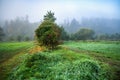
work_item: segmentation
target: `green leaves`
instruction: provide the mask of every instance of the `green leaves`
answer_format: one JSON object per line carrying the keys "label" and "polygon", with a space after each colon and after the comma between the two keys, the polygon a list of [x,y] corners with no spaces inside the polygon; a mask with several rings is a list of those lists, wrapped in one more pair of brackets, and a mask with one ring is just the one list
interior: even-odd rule
{"label": "green leaves", "polygon": [[74,38],[78,40],[86,40],[93,39],[94,33],[95,33],[92,29],[82,28],[72,36],[74,37]]}
{"label": "green leaves", "polygon": [[56,24],[50,21],[43,21],[39,27],[38,26],[38,30],[37,28],[35,32],[36,34],[37,40],[40,44],[40,45],[48,47],[49,49],[53,49],[54,48],[58,45],[60,34],[59,26]]}
{"label": "green leaves", "polygon": [[54,17],[54,13],[50,11],[49,10],[45,16],[44,14],[44,20],[47,21],[55,22],[56,18]]}

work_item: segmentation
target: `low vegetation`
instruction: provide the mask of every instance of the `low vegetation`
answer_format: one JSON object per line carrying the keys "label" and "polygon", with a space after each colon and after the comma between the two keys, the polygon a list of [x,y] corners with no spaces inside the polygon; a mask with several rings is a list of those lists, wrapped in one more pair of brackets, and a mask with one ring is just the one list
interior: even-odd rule
{"label": "low vegetation", "polygon": [[12,72],[12,69],[18,65],[18,64],[22,62],[22,61],[25,57],[26,51],[28,51],[29,48],[33,46],[33,43],[31,42],[8,42],[4,43],[0,43],[0,80],[6,80],[7,76],[8,75],[11,70]]}
{"label": "low vegetation", "polygon": [[21,51],[26,48],[31,47],[32,43],[33,42],[2,42],[4,43],[0,43],[0,62],[1,62],[9,58],[10,57],[14,56],[15,54]]}
{"label": "low vegetation", "polygon": [[[102,42],[80,41],[77,42],[73,41],[67,41],[56,49],[51,51],[52,50],[45,50],[45,48],[41,48],[37,46],[33,45],[33,42],[20,42],[18,43],[14,42],[4,43],[0,43],[0,45],[2,45],[0,49],[0,54],[1,52],[3,57],[4,56],[6,56],[0,65],[0,70],[1,80],[7,80],[5,79],[12,80],[22,80],[26,79],[33,80],[40,80],[38,79],[48,80],[52,79],[53,80],[58,80],[63,79],[61,80],[66,80],[70,79],[71,80],[75,79],[80,80],[119,80],[119,74],[120,68],[119,70],[120,64],[120,60],[119,55],[120,57],[119,50],[119,42],[111,42],[100,41]],[[6,53],[3,54],[3,51],[4,52]],[[99,50],[98,48],[99,46]]]}
{"label": "low vegetation", "polygon": [[79,42],[71,41],[66,41],[68,42],[64,42],[66,43],[62,45],[64,46],[68,46],[67,47],[76,49],[81,50],[85,50],[94,52],[103,54],[105,56],[116,60],[120,60],[120,42],[118,41],[102,41],[98,42],[88,41],[77,41]]}
{"label": "low vegetation", "polygon": [[20,65],[16,68],[14,70],[11,74],[9,78],[11,80],[15,79],[24,80],[24,79],[35,80],[41,79],[46,80],[71,80],[75,79],[80,80],[105,80],[103,79],[109,80],[113,78],[109,75],[111,74],[109,67],[108,68],[107,64],[99,63],[101,62],[96,61],[90,57],[86,55],[78,54],[72,51],[67,51],[64,49],[60,49],[62,50],[57,50],[50,52],[40,52],[35,54],[29,55],[28,56],[26,60]]}
{"label": "low vegetation", "polygon": [[[44,20],[36,30],[35,32],[35,36],[37,45],[34,45],[33,42],[26,42],[4,43],[0,43],[0,53],[1,57],[0,58],[0,62],[2,62],[0,65],[0,76],[1,74],[0,80],[7,80],[5,79],[12,80],[75,80],[73,79],[80,80],[117,80],[119,79],[120,71],[119,66],[120,68],[120,52],[119,54],[120,48],[120,42],[118,41],[90,41],[85,41],[87,40],[91,40],[95,39],[94,32],[92,29],[86,29],[84,28],[75,33],[70,36],[66,33],[63,27],[59,27],[55,22],[56,18],[55,19],[54,14],[50,11],[44,16]],[[83,41],[67,41],[60,45],[58,44],[63,42],[61,41],[64,40],[70,40],[68,39],[75,40],[85,40]],[[20,36],[19,39],[21,39]]]}

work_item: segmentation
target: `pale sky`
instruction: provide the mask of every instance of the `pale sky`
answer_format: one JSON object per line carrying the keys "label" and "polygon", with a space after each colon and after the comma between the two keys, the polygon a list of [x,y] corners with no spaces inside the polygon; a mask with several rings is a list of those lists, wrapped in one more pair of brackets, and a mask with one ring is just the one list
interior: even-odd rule
{"label": "pale sky", "polygon": [[56,16],[57,20],[56,22],[60,23],[67,19],[71,20],[73,18],[77,18],[75,19],[79,20],[83,17],[91,18],[92,17],[99,18],[103,17],[104,18],[115,18],[120,19],[120,0],[0,0],[0,20],[13,20],[17,17],[25,17],[27,14],[29,17],[29,21],[32,22],[37,22],[43,19],[43,17],[46,13],[46,12],[50,10],[55,13],[55,18]]}

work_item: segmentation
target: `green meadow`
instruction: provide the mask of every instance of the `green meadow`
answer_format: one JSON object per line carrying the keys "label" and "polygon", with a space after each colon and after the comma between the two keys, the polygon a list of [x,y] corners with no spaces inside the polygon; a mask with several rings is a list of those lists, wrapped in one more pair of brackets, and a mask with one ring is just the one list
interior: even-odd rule
{"label": "green meadow", "polygon": [[1,74],[0,80],[119,80],[120,70],[120,42],[118,41],[101,41],[97,42],[89,41],[67,41],[60,45],[59,45],[57,49],[50,51],[52,50],[42,50],[38,52],[35,52],[31,54],[30,50],[35,46],[34,43],[35,42],[16,42],[0,43],[0,62],[1,60],[0,67],[0,76]]}

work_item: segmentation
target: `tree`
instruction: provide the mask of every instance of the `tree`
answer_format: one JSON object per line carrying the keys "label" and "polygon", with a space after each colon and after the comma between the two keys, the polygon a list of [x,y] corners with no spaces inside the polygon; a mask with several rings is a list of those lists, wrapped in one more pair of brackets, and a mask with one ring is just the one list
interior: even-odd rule
{"label": "tree", "polygon": [[22,41],[22,36],[20,35],[17,36],[17,41],[20,41],[18,42]]}
{"label": "tree", "polygon": [[1,26],[0,29],[0,41],[3,41],[3,39],[5,35],[3,30]]}
{"label": "tree", "polygon": [[109,40],[110,38],[111,37],[107,34],[100,34],[96,36],[96,40]]}
{"label": "tree", "polygon": [[80,27],[80,26],[79,22],[75,19],[73,19],[70,24],[69,28],[67,29],[69,29],[69,33],[73,33],[77,31]]}
{"label": "tree", "polygon": [[45,16],[44,14],[44,19],[45,21],[48,20],[52,22],[55,22],[56,18],[54,17],[54,13],[50,11],[49,10]]}
{"label": "tree", "polygon": [[53,16],[46,19],[46,17],[44,17],[44,20],[36,30],[35,32],[36,36],[36,38],[39,44],[43,46],[45,46],[50,49],[53,49],[58,45],[59,41],[60,34],[60,30],[59,26],[55,23],[53,23],[55,22],[50,20],[54,18],[54,15],[51,11],[49,12],[46,14],[47,16],[48,14],[49,13],[49,15],[50,15]]}
{"label": "tree", "polygon": [[64,26],[60,27],[61,32],[60,39],[63,40],[69,40],[69,36],[63,27]]}
{"label": "tree", "polygon": [[93,39],[94,34],[95,32],[91,29],[83,28],[82,27],[79,31],[74,34],[75,39],[80,40],[84,40]]}
{"label": "tree", "polygon": [[37,23],[30,23],[28,19],[28,16],[24,17],[26,18],[18,17],[14,20],[8,21],[6,21],[3,27],[4,31],[6,35],[5,34],[5,38],[8,42],[9,40],[12,41],[10,40],[15,41],[19,41],[18,36],[21,36],[21,41],[24,41],[26,36],[28,36],[30,40],[33,40],[34,38],[34,32],[38,25],[39,25],[38,21]]}

